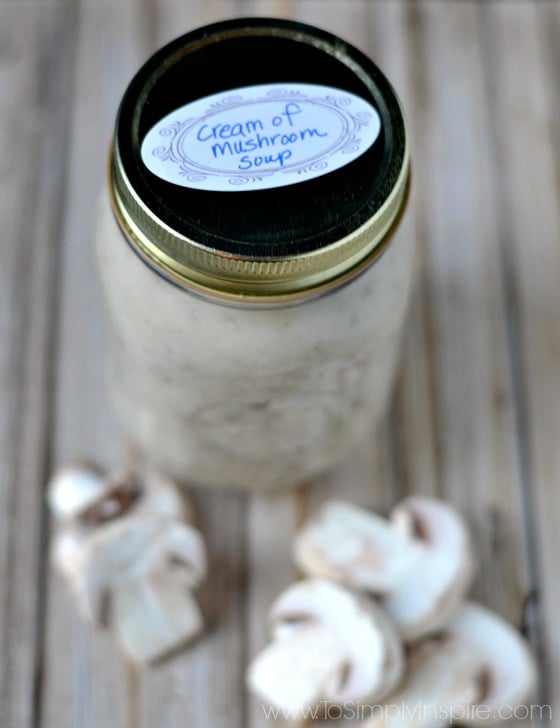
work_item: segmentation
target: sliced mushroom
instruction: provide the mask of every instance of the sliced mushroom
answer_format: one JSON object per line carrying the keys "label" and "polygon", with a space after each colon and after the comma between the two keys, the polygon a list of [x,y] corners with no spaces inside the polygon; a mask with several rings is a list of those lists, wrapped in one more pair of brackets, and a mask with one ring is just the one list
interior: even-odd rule
{"label": "sliced mushroom", "polygon": [[81,513],[103,497],[106,491],[106,484],[102,473],[87,464],[76,464],[62,468],[54,474],[48,485],[47,492],[47,498],[50,510],[57,519],[66,520]]}
{"label": "sliced mushroom", "polygon": [[173,482],[156,473],[149,472],[141,476],[132,471],[121,471],[105,477],[96,470],[85,465],[64,468],[55,474],[48,485],[47,496],[50,509],[62,525],[53,544],[53,562],[72,583],[82,568],[84,545],[92,535],[108,525],[114,520],[123,520],[131,517],[144,516],[155,519],[169,519],[187,523],[193,520],[192,511],[186,499]]}
{"label": "sliced mushroom", "polygon": [[460,715],[461,724],[475,726],[486,725],[490,722],[497,722],[504,719],[501,710],[504,706],[511,708],[522,705],[532,695],[537,683],[537,670],[535,658],[526,640],[507,622],[497,614],[477,603],[467,602],[454,619],[451,629],[454,634],[472,649],[485,663],[480,685],[481,691],[477,704],[482,704],[490,709],[491,715],[482,719],[480,711],[472,710],[470,715]]}
{"label": "sliced mushroom", "polygon": [[307,708],[315,706],[322,700],[337,703],[364,699],[377,700],[387,694],[399,681],[403,668],[402,646],[396,630],[382,610],[373,602],[345,588],[324,580],[308,579],[297,583],[289,588],[278,598],[271,611],[274,641],[256,657],[249,668],[247,678],[249,687],[264,700],[296,717]]}
{"label": "sliced mushroom", "polygon": [[523,638],[504,620],[477,604],[467,603],[442,635],[430,639],[413,647],[403,685],[380,706],[377,716],[363,724],[362,728],[442,728],[457,720],[461,725],[482,726],[512,717],[499,711],[506,705],[509,710],[513,710],[527,699],[535,683],[535,662]]}
{"label": "sliced mushroom", "polygon": [[[98,503],[95,508],[89,510],[83,515],[87,519],[108,519],[122,515],[126,512],[153,517],[175,519],[181,521],[192,522],[193,518],[192,510],[188,501],[180,491],[176,484],[161,474],[153,471],[147,471],[141,475],[132,470],[124,470],[111,475],[107,480],[108,490],[104,500]],[[111,506],[108,501],[112,501]]]}
{"label": "sliced mushroom", "polygon": [[132,472],[125,472],[104,478],[85,469],[78,468],[53,478],[49,486],[49,503],[62,524],[54,540],[53,559],[74,592],[85,615],[96,624],[113,623],[122,646],[131,658],[141,662],[156,660],[198,634],[202,627],[202,616],[192,593],[204,576],[206,568],[205,549],[199,532],[186,521],[192,517],[186,500],[173,483],[158,474],[150,473],[142,477]]}
{"label": "sliced mushroom", "polygon": [[408,642],[444,627],[457,610],[472,580],[474,569],[474,561],[469,534],[463,519],[451,506],[433,498],[414,496],[404,501],[393,510],[389,521],[355,506],[336,501],[326,503],[306,524],[295,541],[294,554],[296,561],[305,574],[333,579],[345,584],[368,591],[378,596]]}
{"label": "sliced mushroom", "polygon": [[48,485],[48,502],[53,515],[63,522],[75,517],[82,520],[83,525],[89,524],[95,526],[109,520],[133,513],[190,521],[192,516],[187,502],[174,483],[157,473],[149,471],[141,475],[132,470],[123,470],[105,477],[97,470],[86,465],[77,465],[62,469],[55,474]]}
{"label": "sliced mushroom", "polygon": [[90,539],[85,548],[83,567],[79,573],[78,591],[85,613],[96,623],[112,623],[123,647],[131,658],[140,662],[156,660],[197,636],[202,629],[202,619],[199,608],[192,594],[204,576],[206,568],[204,544],[197,530],[185,524],[138,516],[113,523]]}
{"label": "sliced mushroom", "polygon": [[162,658],[190,642],[202,632],[203,620],[198,604],[191,594],[170,570],[163,569],[152,573],[146,573],[142,579],[125,581],[115,590],[112,606],[112,618],[119,642],[130,658],[139,663],[151,662]]}

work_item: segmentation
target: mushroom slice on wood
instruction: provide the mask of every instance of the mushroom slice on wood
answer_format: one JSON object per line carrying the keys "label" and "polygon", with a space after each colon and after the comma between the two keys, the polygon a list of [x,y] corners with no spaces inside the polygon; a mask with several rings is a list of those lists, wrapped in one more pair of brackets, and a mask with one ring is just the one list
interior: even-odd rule
{"label": "mushroom slice on wood", "polygon": [[537,683],[537,671],[535,658],[526,641],[513,626],[498,615],[478,603],[469,602],[464,605],[455,618],[450,628],[453,633],[472,649],[483,662],[484,666],[479,685],[480,693],[476,702],[490,708],[491,715],[482,719],[475,709],[470,711],[470,715],[460,716],[461,724],[474,726],[485,725],[491,722],[499,722],[501,710],[505,705],[509,709],[522,705],[531,695]]}
{"label": "mushroom slice on wood", "polygon": [[66,521],[76,518],[81,519],[83,523],[95,526],[110,520],[132,514],[146,515],[190,521],[192,516],[188,503],[174,483],[158,473],[149,471],[141,475],[133,470],[122,470],[106,477],[93,467],[80,464],[59,469],[51,478],[47,490],[49,507],[54,516],[61,521]]}
{"label": "mushroom slice on wood", "polygon": [[75,468],[54,476],[49,486],[49,504],[61,522],[53,544],[53,559],[75,594],[81,609],[89,619],[98,624],[112,623],[123,647],[130,657],[141,662],[156,660],[197,635],[202,628],[202,616],[192,593],[204,576],[206,568],[205,548],[199,532],[185,521],[192,517],[187,502],[174,483],[155,473],[141,475],[127,471],[104,478],[85,468]]}
{"label": "mushroom slice on wood", "polygon": [[203,626],[201,611],[196,601],[174,573],[163,569],[159,571],[149,572],[140,579],[125,580],[113,593],[111,607],[111,616],[119,642],[130,658],[139,663],[151,662],[162,658],[189,642],[201,633]]}
{"label": "mushroom slice on wood", "polygon": [[133,470],[124,470],[110,475],[107,479],[107,493],[103,501],[83,515],[85,519],[109,519],[130,513],[135,515],[174,519],[189,522],[193,520],[193,515],[188,502],[175,483],[159,473],[152,471],[147,471],[141,474]]}
{"label": "mushroom slice on wood", "polygon": [[462,518],[451,506],[432,498],[417,496],[407,499],[394,509],[389,520],[349,504],[336,501],[328,502],[311,518],[298,535],[294,548],[295,559],[302,570],[309,575],[334,579],[348,585],[366,590],[380,597],[384,606],[399,628],[404,639],[409,642],[443,627],[455,613],[472,579],[474,562],[468,530]]}
{"label": "mushroom slice on wood", "polygon": [[115,522],[89,540],[84,550],[77,588],[84,612],[95,622],[113,624],[123,647],[132,659],[143,662],[155,660],[198,635],[202,627],[202,619],[199,608],[191,592],[203,578],[206,568],[204,547],[199,533],[189,525],[138,517]]}
{"label": "mushroom slice on wood", "polygon": [[[456,719],[461,725],[483,726],[504,720],[512,715],[514,710],[528,698],[535,684],[535,661],[525,641],[517,631],[497,615],[477,604],[467,603],[460,611],[444,633],[413,647],[403,685],[384,702],[375,718],[363,724],[362,728],[443,728]],[[508,712],[500,711],[505,707]]]}
{"label": "mushroom slice on wood", "polygon": [[338,585],[320,579],[309,579],[297,583],[286,590],[275,603],[271,611],[274,641],[256,657],[248,671],[248,683],[250,688],[268,702],[296,716],[322,700],[338,703],[363,699],[377,700],[389,692],[399,680],[403,669],[402,649],[398,633],[382,610],[374,603]]}
{"label": "mushroom slice on wood", "polygon": [[[62,574],[70,581],[71,588],[76,589],[76,581],[83,566],[84,550],[88,547],[90,539],[114,524],[130,519],[139,524],[138,518],[183,522],[192,521],[192,513],[189,503],[173,482],[156,473],[150,472],[141,476],[131,471],[122,471],[104,478],[95,470],[86,466],[72,466],[55,473],[48,486],[48,499],[50,508],[61,524],[53,543],[53,561]],[[134,526],[129,529],[132,541],[143,538],[142,527],[136,535]],[[110,529],[103,537],[108,536],[116,531]],[[124,555],[128,552],[124,543]]]}
{"label": "mushroom slice on wood", "polygon": [[106,494],[106,481],[102,474],[95,468],[85,464],[76,464],[64,467],[57,471],[50,480],[47,487],[47,498],[50,510],[58,520],[67,520],[78,515],[98,501]]}

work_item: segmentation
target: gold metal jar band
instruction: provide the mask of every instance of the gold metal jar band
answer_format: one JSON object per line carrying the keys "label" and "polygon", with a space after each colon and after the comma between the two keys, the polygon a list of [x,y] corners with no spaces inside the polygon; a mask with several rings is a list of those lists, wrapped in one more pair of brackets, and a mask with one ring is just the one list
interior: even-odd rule
{"label": "gold metal jar band", "polygon": [[160,220],[144,205],[129,183],[118,154],[118,148],[113,148],[109,169],[109,187],[113,209],[118,223],[127,239],[146,261],[177,284],[201,294],[222,299],[242,301],[257,300],[269,302],[296,300],[311,297],[342,284],[376,259],[383,250],[399,220],[406,204],[409,176],[409,151],[407,137],[402,167],[391,192],[383,204],[372,217],[350,234],[335,242],[317,250],[291,257],[279,258],[246,258],[214,250],[179,234]]}

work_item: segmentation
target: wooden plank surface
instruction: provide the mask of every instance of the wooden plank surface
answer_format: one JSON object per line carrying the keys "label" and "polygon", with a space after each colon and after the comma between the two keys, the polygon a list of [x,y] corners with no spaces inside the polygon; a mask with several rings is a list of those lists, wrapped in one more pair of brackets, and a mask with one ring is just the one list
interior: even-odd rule
{"label": "wooden plank surface", "polygon": [[[142,34],[132,3],[121,2],[116,5],[102,1],[75,5],[75,49],[65,95],[72,119],[66,138],[66,187],[60,243],[62,247],[58,317],[55,404],[52,439],[52,466],[85,457],[106,466],[122,461],[123,450],[103,392],[101,358],[101,324],[92,246],[95,207],[104,179],[104,169],[112,123],[123,86],[143,55],[140,39]],[[52,569],[49,574],[45,622],[45,647],[40,694],[39,725],[56,728],[128,725],[130,716],[130,671],[118,654],[111,639],[104,633],[95,634],[87,629],[66,589]]]}
{"label": "wooden plank surface", "polygon": [[[560,64],[560,9],[558,5],[522,3],[507,13],[500,7],[486,8],[485,21],[488,25],[487,45],[490,52],[489,79],[495,104],[494,133],[497,161],[501,169],[501,227],[511,267],[512,324],[515,328],[513,342],[516,350],[520,401],[520,453],[526,473],[526,518],[533,524],[530,559],[535,572],[540,621],[535,626],[540,635],[543,664],[543,697],[550,701],[556,716],[560,708],[560,633],[556,621],[560,599],[558,558],[560,538],[554,523],[560,508],[559,470],[560,390],[560,283],[559,147],[558,112],[560,108],[557,81]],[[530,88],[529,99],[520,90],[524,84]],[[523,51],[519,55],[511,50],[519,44]],[[498,48],[508,49],[496,54]]]}
{"label": "wooden plank surface", "polygon": [[[560,124],[560,3],[534,0],[377,2],[353,0],[0,0],[0,217],[2,221],[0,303],[0,726],[8,728],[184,728],[263,728],[275,724],[243,690],[243,666],[267,640],[266,611],[274,596],[295,577],[289,554],[289,536],[315,504],[334,495],[386,510],[404,494],[417,491],[445,496],[462,509],[473,527],[482,564],[474,593],[527,632],[541,659],[543,678],[538,700],[560,711],[560,635],[556,615],[560,604],[559,553],[560,473]],[[408,223],[418,242],[418,277],[396,393],[388,419],[372,441],[318,482],[302,484],[294,494],[245,496],[195,493],[201,527],[210,535],[210,577],[201,594],[210,632],[196,646],[157,668],[136,673],[125,663],[108,637],[85,626],[47,560],[49,526],[40,492],[51,466],[86,455],[108,466],[122,462],[127,453],[102,388],[102,327],[91,245],[96,200],[103,183],[106,151],[119,98],[133,71],[151,51],[188,28],[226,17],[251,14],[291,17],[320,25],[356,43],[384,68],[405,102],[413,137],[414,191]]]}
{"label": "wooden plank surface", "polygon": [[56,291],[59,278],[60,255],[59,236],[65,179],[65,140],[69,113],[65,98],[73,52],[73,14],[61,3],[44,3],[39,6],[0,3],[0,198],[0,218],[2,231],[0,280],[0,585],[0,723],[8,728],[31,725],[36,721],[38,687],[42,667],[43,615],[45,600],[46,563],[44,559],[47,522],[43,508],[42,488],[49,465],[51,430]]}

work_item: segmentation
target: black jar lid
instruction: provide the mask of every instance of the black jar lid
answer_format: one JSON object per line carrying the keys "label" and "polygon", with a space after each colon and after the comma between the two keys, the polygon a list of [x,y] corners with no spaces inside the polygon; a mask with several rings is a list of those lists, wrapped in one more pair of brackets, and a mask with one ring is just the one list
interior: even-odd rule
{"label": "black jar lid", "polygon": [[[111,158],[111,194],[116,217],[128,240],[150,265],[185,287],[228,298],[276,298],[303,294],[336,284],[376,255],[399,216],[406,194],[409,164],[407,136],[401,106],[387,78],[367,56],[335,35],[297,22],[265,18],[243,18],[212,24],[183,35],[156,52],[137,73],[125,92],[118,114]],[[171,112],[205,97],[262,85],[293,88],[294,83],[326,86],[364,100],[379,114],[380,130],[376,139],[364,152],[341,167],[297,183],[264,189],[251,187],[238,191],[199,189],[168,181],[148,169],[140,149],[149,131]]]}

